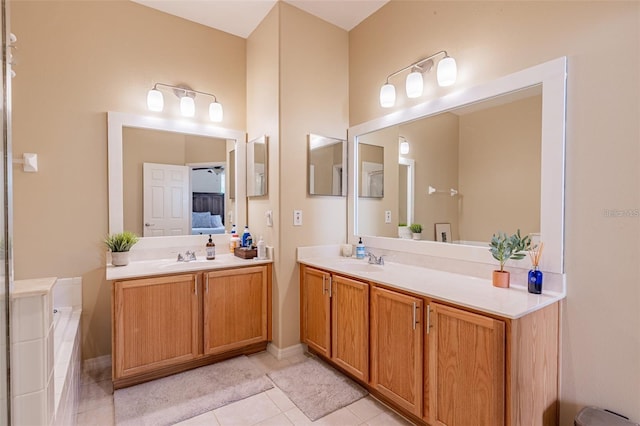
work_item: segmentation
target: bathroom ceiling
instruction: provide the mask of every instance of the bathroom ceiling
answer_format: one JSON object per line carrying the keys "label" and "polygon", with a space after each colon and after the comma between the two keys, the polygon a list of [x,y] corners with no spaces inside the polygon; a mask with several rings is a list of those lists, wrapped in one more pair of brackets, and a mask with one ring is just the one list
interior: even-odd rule
{"label": "bathroom ceiling", "polygon": [[[131,0],[142,5],[245,38],[247,38],[264,18],[278,0]],[[346,30],[349,31],[390,0],[281,0]]]}

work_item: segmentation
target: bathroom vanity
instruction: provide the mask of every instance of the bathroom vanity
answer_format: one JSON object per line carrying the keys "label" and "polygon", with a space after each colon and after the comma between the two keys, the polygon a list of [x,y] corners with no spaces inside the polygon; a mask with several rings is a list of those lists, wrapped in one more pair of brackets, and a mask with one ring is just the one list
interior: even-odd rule
{"label": "bathroom vanity", "polygon": [[311,350],[361,383],[372,393],[417,422],[432,425],[470,424],[485,425],[557,425],[558,393],[558,325],[560,295],[533,295],[521,288],[497,289],[488,280],[415,266],[387,262],[385,266],[369,264],[365,261],[335,257],[299,258],[300,270],[301,341]]}
{"label": "bathroom vanity", "polygon": [[123,268],[108,267],[107,277],[112,280],[112,377],[114,388],[121,388],[215,362],[235,356],[264,350],[271,339],[271,284],[272,268],[271,261],[243,260],[229,254],[217,255],[216,261],[177,262],[173,260],[154,260],[133,262]]}

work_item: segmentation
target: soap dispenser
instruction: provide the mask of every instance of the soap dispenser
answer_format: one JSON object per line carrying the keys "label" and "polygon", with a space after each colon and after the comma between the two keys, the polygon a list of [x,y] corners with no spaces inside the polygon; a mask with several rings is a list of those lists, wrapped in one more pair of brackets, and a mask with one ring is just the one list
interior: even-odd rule
{"label": "soap dispenser", "polygon": [[212,240],[212,236],[210,235],[209,234],[209,239],[207,243],[206,244],[206,259],[209,260],[214,260],[215,258],[215,244]]}
{"label": "soap dispenser", "polygon": [[362,239],[360,236],[359,241],[356,247],[356,258],[359,259],[364,259],[365,255],[365,247],[362,241]]}
{"label": "soap dispenser", "polygon": [[263,239],[261,235],[257,244],[257,256],[258,260],[265,260],[267,259],[266,248],[266,244]]}

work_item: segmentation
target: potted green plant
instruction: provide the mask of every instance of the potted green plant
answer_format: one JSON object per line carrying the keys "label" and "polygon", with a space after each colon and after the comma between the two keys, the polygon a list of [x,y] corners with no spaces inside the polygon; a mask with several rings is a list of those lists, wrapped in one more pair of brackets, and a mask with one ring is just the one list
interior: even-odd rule
{"label": "potted green plant", "polygon": [[111,262],[113,266],[126,266],[129,262],[129,251],[133,245],[138,242],[138,236],[130,231],[124,231],[124,232],[108,235],[104,241],[111,254]]}
{"label": "potted green plant", "polygon": [[407,239],[411,239],[412,235],[411,231],[406,223],[400,223],[398,226],[398,237],[400,238]]}
{"label": "potted green plant", "polygon": [[415,240],[420,240],[421,238],[422,228],[423,230],[422,225],[417,223],[414,223],[409,226],[409,228],[412,233],[412,238]]}
{"label": "potted green plant", "polygon": [[527,252],[531,247],[531,240],[529,236],[521,237],[519,228],[516,233],[510,236],[500,232],[493,234],[492,238],[489,244],[492,256],[500,263],[500,270],[494,270],[492,275],[493,285],[497,287],[508,288],[510,284],[510,273],[504,270],[505,263],[510,259],[519,260],[525,257]]}

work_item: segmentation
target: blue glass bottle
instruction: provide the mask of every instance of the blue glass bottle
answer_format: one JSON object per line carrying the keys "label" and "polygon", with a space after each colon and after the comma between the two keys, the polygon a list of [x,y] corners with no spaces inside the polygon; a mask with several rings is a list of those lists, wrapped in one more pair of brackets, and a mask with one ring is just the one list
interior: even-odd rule
{"label": "blue glass bottle", "polygon": [[528,292],[535,294],[541,294],[543,281],[543,273],[539,270],[537,266],[534,266],[534,268],[528,272]]}

